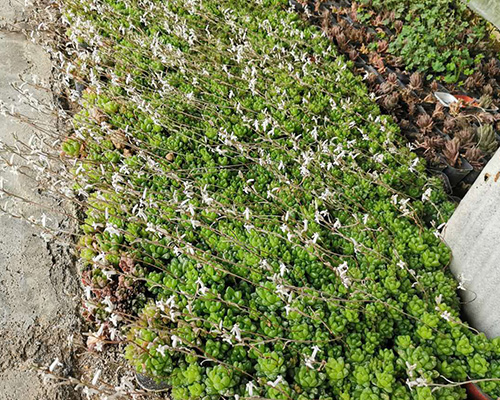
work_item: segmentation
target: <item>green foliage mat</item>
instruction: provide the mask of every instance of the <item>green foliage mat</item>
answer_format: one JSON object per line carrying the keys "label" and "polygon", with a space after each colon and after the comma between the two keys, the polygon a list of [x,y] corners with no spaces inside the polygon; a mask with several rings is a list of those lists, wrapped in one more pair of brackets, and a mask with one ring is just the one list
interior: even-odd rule
{"label": "green foliage mat", "polygon": [[376,26],[390,28],[395,35],[391,37],[382,29],[377,30],[381,40],[389,39],[389,52],[403,59],[408,69],[426,72],[428,80],[436,77],[449,83],[453,83],[473,74],[483,58],[492,53],[492,46],[488,42],[488,30],[486,22],[479,18],[475,18],[473,14],[468,8],[465,1],[454,0],[361,0],[357,3],[362,5],[358,13],[359,19],[369,26]]}
{"label": "green foliage mat", "polygon": [[[63,18],[68,24],[67,36],[78,50],[66,65],[75,78],[87,84],[71,137],[62,146],[73,166],[77,192],[86,205],[80,245],[87,291],[87,317],[100,326],[97,338],[126,338],[126,356],[138,370],[170,383],[174,399],[220,398],[323,399],[465,399],[465,391],[456,382],[482,378],[481,388],[497,396],[500,389],[490,378],[500,377],[500,342],[475,333],[460,321],[457,285],[447,267],[451,258],[436,229],[454,210],[439,185],[425,176],[425,165],[400,142],[397,127],[374,105],[360,79],[315,28],[301,22],[298,15],[281,0],[244,1],[228,0],[114,1],[66,1]],[[100,350],[104,341],[91,343]]]}

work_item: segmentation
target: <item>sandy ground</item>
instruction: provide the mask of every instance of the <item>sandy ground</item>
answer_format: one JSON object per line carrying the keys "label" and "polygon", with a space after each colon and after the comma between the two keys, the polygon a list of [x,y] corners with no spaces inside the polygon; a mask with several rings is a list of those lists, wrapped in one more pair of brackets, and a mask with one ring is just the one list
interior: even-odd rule
{"label": "sandy ground", "polygon": [[[50,400],[55,399],[68,400],[77,398],[75,392],[67,387],[57,387],[52,384],[43,384],[33,365],[49,365],[57,356],[64,365],[56,371],[61,374],[74,374],[69,341],[72,335],[77,340],[81,329],[78,310],[79,286],[74,263],[67,249],[44,241],[37,234],[36,229],[21,221],[5,217],[0,217],[0,400]],[[20,29],[26,27],[24,4],[15,0],[0,0],[0,99],[9,104],[16,102],[17,94],[9,84],[19,81],[19,76],[29,76],[35,74],[44,79],[50,79],[51,65],[48,58],[40,47],[28,41]],[[6,180],[5,187],[26,197],[48,204],[56,216],[62,206],[55,201],[40,195],[31,181],[23,176],[0,170],[0,177]],[[0,115],[0,141],[12,142],[11,133],[15,132],[26,140],[31,136],[30,127],[19,125]],[[29,215],[41,216],[41,209],[26,210]],[[20,111],[28,115],[34,115],[28,108],[20,106]],[[52,95],[41,91],[35,95],[41,99]],[[58,217],[59,224],[68,223]]]}

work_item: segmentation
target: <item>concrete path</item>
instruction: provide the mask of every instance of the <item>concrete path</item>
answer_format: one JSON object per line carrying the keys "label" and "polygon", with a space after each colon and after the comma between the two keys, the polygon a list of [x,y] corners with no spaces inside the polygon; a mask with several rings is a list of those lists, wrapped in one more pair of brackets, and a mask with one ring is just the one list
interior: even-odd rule
{"label": "concrete path", "polygon": [[484,332],[491,338],[500,336],[500,150],[498,150],[468,193],[448,223],[444,233],[445,240],[452,250],[453,257],[451,267],[453,273],[464,281],[463,285],[467,290],[460,290],[464,303],[464,310],[466,318],[474,327]]}
{"label": "concrete path", "polygon": [[[76,398],[72,389],[42,383],[33,365],[49,365],[57,357],[62,361],[63,367],[58,367],[57,372],[64,375],[71,373],[72,363],[68,337],[74,334],[75,340],[80,332],[77,306],[78,302],[78,282],[72,261],[67,250],[46,242],[36,235],[37,231],[24,222],[5,217],[0,217],[0,400],[67,400]],[[0,0],[0,100],[10,104],[17,102],[17,94],[10,84],[19,80],[19,76],[37,75],[43,79],[49,79],[51,71],[50,61],[40,47],[28,41],[18,28],[25,25],[24,3],[13,0]],[[29,198],[50,204],[56,214],[59,205],[39,195],[30,180],[0,169],[0,178],[6,179],[5,188]],[[15,123],[0,115],[0,141],[12,143],[11,132],[17,132],[20,138],[27,140],[31,135],[30,128]],[[35,115],[28,108],[20,106],[20,111],[26,115]],[[41,210],[24,210],[31,215],[40,216]],[[41,99],[51,95],[44,91],[35,95]]]}

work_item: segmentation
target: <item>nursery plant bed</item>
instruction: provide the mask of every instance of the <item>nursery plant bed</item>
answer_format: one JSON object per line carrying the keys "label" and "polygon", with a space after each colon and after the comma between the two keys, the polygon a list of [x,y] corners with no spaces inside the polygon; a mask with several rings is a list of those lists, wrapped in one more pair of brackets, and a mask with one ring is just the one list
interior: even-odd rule
{"label": "nursery plant bed", "polygon": [[[60,3],[68,42],[59,68],[69,85],[79,80],[84,87],[78,112],[71,117],[71,130],[53,158],[65,163],[57,183],[65,180],[81,210],[78,246],[85,289],[84,316],[94,330],[86,345],[95,352],[120,343],[131,366],[144,376],[154,376],[173,388],[169,394],[174,400],[234,398],[308,399],[325,398],[432,398],[434,389],[445,397],[463,398],[466,389],[445,383],[496,374],[493,367],[500,358],[500,342],[477,334],[461,322],[457,283],[447,268],[451,255],[437,231],[454,209],[438,180],[426,176],[424,162],[408,149],[392,119],[382,113],[361,79],[316,28],[301,21],[285,0],[240,1],[219,0],[130,3],[77,0]],[[42,162],[36,149],[29,149],[32,162]],[[404,90],[397,75],[392,84]]]}
{"label": "nursery plant bed", "polygon": [[[479,140],[475,132],[479,126],[491,124],[498,129],[500,117],[497,113],[499,98],[498,86],[499,68],[493,49],[488,53],[481,65],[486,67],[485,74],[479,71],[471,77],[462,76],[460,91],[456,83],[447,83],[443,81],[428,81],[426,73],[415,73],[415,69],[407,68],[402,60],[394,61],[394,57],[386,49],[377,52],[376,48],[383,40],[390,44],[399,37],[388,20],[378,20],[376,28],[370,24],[375,18],[376,12],[365,22],[358,14],[357,8],[362,16],[373,11],[369,5],[344,1],[338,2],[304,1],[294,3],[297,9],[313,22],[321,26],[323,30],[336,44],[340,51],[353,61],[373,92],[377,95],[377,100],[383,110],[393,116],[408,139],[422,149],[419,153],[428,160],[430,170],[434,169],[437,161],[446,149],[459,152],[473,167],[474,171],[479,172],[491,155],[491,151],[486,152],[478,146]],[[492,104],[481,107],[454,107],[450,109],[440,104],[434,96],[435,91],[450,93],[463,92],[463,84],[470,88],[475,78],[477,82],[470,94],[465,94],[463,98],[478,99],[485,87],[491,88]],[[451,179],[454,194],[462,197],[469,187],[471,178],[478,173],[470,174],[468,180],[457,179],[454,173]],[[429,119],[430,125],[415,133],[414,128],[423,117]],[[443,143],[438,139],[444,129],[448,138]],[[456,137],[459,142],[458,146],[450,143]],[[470,130],[470,134],[464,134],[465,130]],[[455,173],[453,169],[446,170]]]}

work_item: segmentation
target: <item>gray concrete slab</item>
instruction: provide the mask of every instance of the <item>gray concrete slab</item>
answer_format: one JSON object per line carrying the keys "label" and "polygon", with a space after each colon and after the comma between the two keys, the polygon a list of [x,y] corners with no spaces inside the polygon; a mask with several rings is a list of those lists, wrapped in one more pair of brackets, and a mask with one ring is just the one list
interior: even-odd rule
{"label": "gray concrete slab", "polygon": [[[2,216],[0,220],[0,400],[50,400],[54,399],[67,400],[75,398],[76,392],[70,388],[58,387],[52,383],[44,384],[34,369],[34,365],[49,365],[57,356],[64,365],[56,371],[64,375],[71,371],[72,363],[70,339],[72,334],[77,339],[80,331],[80,324],[77,307],[79,303],[79,285],[69,250],[45,241],[37,235],[41,233],[23,221]],[[25,13],[23,9],[24,3],[13,0],[0,0],[0,99],[8,104],[17,103],[17,94],[10,84],[19,81],[20,76],[29,77],[34,75],[49,80],[51,72],[51,62],[40,46],[32,43],[15,27],[24,23]],[[32,180],[10,171],[0,171],[0,179],[4,178],[6,189],[24,197],[50,206],[52,210],[51,218],[57,219],[60,224],[65,223],[58,214],[61,206],[56,201],[40,194]],[[16,132],[21,139],[26,140],[32,135],[31,129],[25,125],[18,124],[0,115],[0,141],[13,143],[12,132]],[[22,209],[26,214],[39,217],[43,210],[27,206]],[[23,114],[41,118],[32,109],[18,104],[18,108]],[[38,99],[48,99],[52,94],[42,91],[34,93]],[[46,118],[44,122],[52,122]]]}
{"label": "gray concrete slab", "polygon": [[460,279],[465,280],[464,285],[467,290],[459,290],[464,302],[464,310],[466,318],[474,327],[484,332],[491,338],[500,336],[500,150],[498,150],[461,203],[445,228],[444,235],[445,240],[452,250],[451,270]]}

